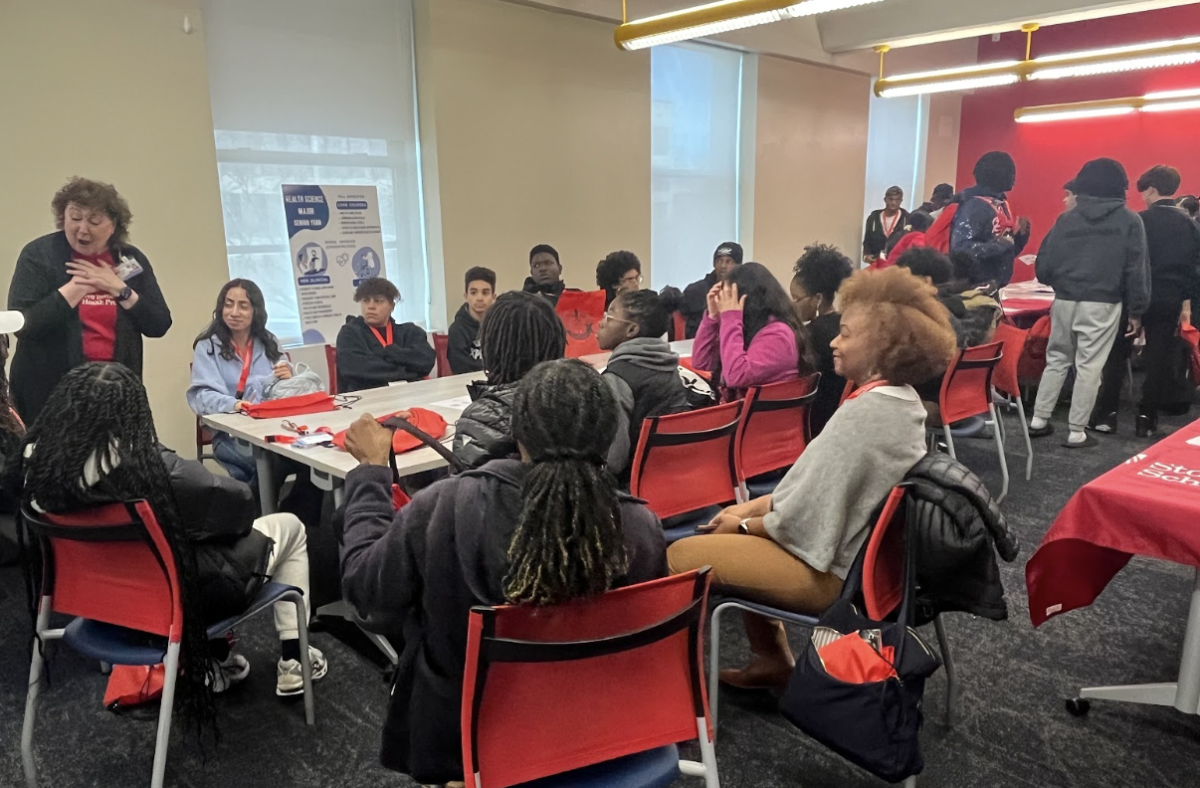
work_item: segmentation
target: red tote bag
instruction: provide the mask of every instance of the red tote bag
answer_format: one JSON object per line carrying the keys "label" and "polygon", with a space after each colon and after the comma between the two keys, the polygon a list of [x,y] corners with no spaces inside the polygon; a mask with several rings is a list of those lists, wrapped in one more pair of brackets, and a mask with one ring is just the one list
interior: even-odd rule
{"label": "red tote bag", "polygon": [[337,409],[334,396],[324,392],[314,392],[314,393],[265,401],[247,406],[243,411],[252,418],[259,419],[277,418],[333,411]]}
{"label": "red tote bag", "polygon": [[599,290],[586,292],[570,290],[564,290],[557,303],[556,311],[565,326],[567,338],[566,358],[574,358],[601,353],[596,334],[605,311],[605,291]]}
{"label": "red tote bag", "polygon": [[1186,343],[1188,347],[1192,381],[1194,385],[1200,385],[1200,329],[1195,328],[1189,323],[1182,323],[1179,329],[1179,335]]}

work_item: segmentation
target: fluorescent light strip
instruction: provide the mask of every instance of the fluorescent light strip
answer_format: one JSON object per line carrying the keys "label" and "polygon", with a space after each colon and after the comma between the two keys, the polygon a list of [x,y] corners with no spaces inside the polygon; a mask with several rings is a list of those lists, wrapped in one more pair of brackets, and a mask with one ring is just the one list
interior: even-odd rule
{"label": "fluorescent light strip", "polygon": [[1017,118],[1017,123],[1034,123],[1116,116],[1130,114],[1136,111],[1132,105],[1123,107],[1111,107],[1090,109],[1068,110],[1038,114],[1030,114]]}
{"label": "fluorescent light strip", "polygon": [[887,77],[886,81],[899,81],[922,80],[945,76],[957,78],[967,76],[976,72],[997,69],[1013,68],[1019,65],[1021,61],[1012,60],[977,64],[955,68],[950,68],[924,72],[918,72],[891,77]]}
{"label": "fluorescent light strip", "polygon": [[1200,109],[1200,98],[1190,100],[1148,104],[1141,108],[1146,112],[1163,112],[1196,109]]}
{"label": "fluorescent light strip", "polygon": [[1047,80],[1125,72],[1153,68],[1192,64],[1200,61],[1200,52],[1142,57],[1116,61],[1092,63],[1043,69],[1037,67],[1029,76],[1029,80]]}
{"label": "fluorescent light strip", "polygon": [[780,16],[781,12],[773,11],[749,15],[726,21],[709,23],[673,31],[656,34],[630,40],[623,45],[625,49],[632,51],[698,38],[716,35],[750,27],[781,21],[784,17]]}
{"label": "fluorescent light strip", "polygon": [[1036,63],[1050,63],[1079,58],[1102,57],[1117,57],[1123,55],[1152,55],[1155,49],[1173,48],[1179,46],[1200,45],[1200,37],[1191,37],[1180,39],[1123,46],[1077,52],[1056,54],[1041,56],[1035,59]]}
{"label": "fluorescent light strip", "polygon": [[882,2],[884,0],[808,0],[804,2],[798,3],[785,10],[787,14],[794,18],[809,16],[841,10]]}
{"label": "fluorescent light strip", "polygon": [[962,91],[985,87],[990,87],[1013,84],[1019,82],[1019,77],[1015,74],[1001,74],[981,77],[950,80],[940,83],[890,87],[880,92],[880,97],[898,97],[956,91]]}
{"label": "fluorescent light strip", "polygon": [[1144,98],[1151,101],[1200,97],[1200,88],[1189,89],[1155,92],[1146,94]]}

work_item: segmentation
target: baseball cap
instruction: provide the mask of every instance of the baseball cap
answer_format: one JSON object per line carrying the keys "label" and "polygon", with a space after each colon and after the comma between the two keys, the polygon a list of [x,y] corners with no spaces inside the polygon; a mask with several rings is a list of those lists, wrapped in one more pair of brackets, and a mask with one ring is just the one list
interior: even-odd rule
{"label": "baseball cap", "polygon": [[23,314],[19,311],[11,310],[13,311],[0,311],[0,334],[5,334],[14,333],[22,329],[25,322]]}
{"label": "baseball cap", "polygon": [[732,258],[739,266],[743,261],[743,249],[741,245],[735,242],[725,242],[718,246],[713,255],[714,260],[720,257],[727,256]]}

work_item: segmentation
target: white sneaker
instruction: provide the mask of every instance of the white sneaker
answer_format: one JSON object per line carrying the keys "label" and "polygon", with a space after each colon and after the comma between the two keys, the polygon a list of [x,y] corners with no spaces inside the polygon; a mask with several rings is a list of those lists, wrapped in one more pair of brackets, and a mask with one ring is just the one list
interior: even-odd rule
{"label": "white sneaker", "polygon": [[213,694],[219,694],[225,692],[234,684],[244,680],[250,672],[250,665],[247,659],[239,653],[231,652],[225,660],[217,663],[215,667],[212,688]]}
{"label": "white sneaker", "polygon": [[[303,694],[304,689],[301,663],[297,660],[286,660],[280,659],[278,663],[276,695],[283,697]],[[311,677],[313,681],[319,680],[326,675],[328,668],[328,663],[322,652],[314,647],[309,646],[309,657],[311,661]]]}

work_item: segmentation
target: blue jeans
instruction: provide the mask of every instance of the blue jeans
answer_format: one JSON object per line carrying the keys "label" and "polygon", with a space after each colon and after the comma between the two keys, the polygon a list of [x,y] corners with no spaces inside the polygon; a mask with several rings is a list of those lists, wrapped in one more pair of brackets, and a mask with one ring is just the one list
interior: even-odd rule
{"label": "blue jeans", "polygon": [[241,453],[234,438],[227,433],[215,432],[212,443],[214,459],[228,472],[231,477],[254,487],[257,483],[257,467],[255,459],[251,456]]}

